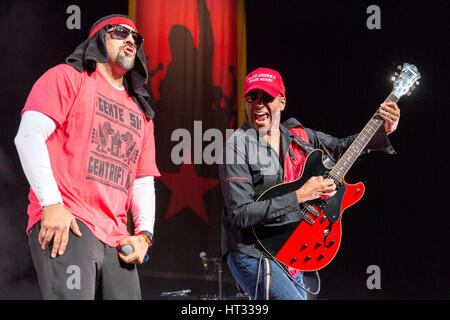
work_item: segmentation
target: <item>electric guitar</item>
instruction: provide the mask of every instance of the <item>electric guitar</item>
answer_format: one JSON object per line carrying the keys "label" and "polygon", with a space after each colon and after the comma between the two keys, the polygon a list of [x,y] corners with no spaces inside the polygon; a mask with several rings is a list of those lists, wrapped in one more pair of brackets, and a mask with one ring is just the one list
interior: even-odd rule
{"label": "electric guitar", "polygon": [[[321,269],[330,263],[337,253],[340,246],[342,229],[342,215],[343,211],[357,202],[362,198],[365,188],[363,183],[349,184],[343,178],[384,121],[377,112],[372,117],[335,165],[331,168],[326,167],[322,162],[323,152],[317,149],[309,153],[305,161],[304,167],[300,177],[296,180],[276,185],[270,188],[260,195],[256,201],[262,201],[297,190],[312,176],[320,176],[333,179],[337,188],[337,193],[331,197],[323,197],[299,204],[302,220],[285,225],[265,227],[261,225],[253,227],[253,232],[261,247],[278,261],[286,266],[303,271],[313,271]],[[396,102],[404,95],[410,95],[421,76],[416,67],[405,62],[402,67],[396,67],[402,71],[394,77],[393,90],[384,102]]]}

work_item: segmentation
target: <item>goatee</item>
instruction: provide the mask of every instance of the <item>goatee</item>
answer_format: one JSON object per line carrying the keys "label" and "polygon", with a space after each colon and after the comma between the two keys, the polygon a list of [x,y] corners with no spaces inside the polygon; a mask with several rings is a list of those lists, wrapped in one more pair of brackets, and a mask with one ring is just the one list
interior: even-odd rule
{"label": "goatee", "polygon": [[116,58],[116,63],[124,69],[128,71],[130,70],[134,67],[135,59],[134,57],[128,56],[127,55],[123,56],[119,53]]}

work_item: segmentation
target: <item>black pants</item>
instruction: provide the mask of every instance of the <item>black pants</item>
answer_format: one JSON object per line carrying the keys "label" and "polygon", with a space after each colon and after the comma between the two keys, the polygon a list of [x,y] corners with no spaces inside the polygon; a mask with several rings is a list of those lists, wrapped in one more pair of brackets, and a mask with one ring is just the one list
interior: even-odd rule
{"label": "black pants", "polygon": [[46,250],[42,250],[38,240],[40,228],[40,221],[31,228],[29,235],[29,242],[32,258],[37,274],[41,291],[44,299],[69,299],[73,300],[86,299],[90,300],[97,299],[141,299],[140,285],[136,265],[132,264],[127,264],[120,260],[117,249],[100,242],[82,222],[77,220],[82,236],[78,237],[70,231],[68,243],[64,254],[55,258],[51,257],[52,244],[48,246]]}

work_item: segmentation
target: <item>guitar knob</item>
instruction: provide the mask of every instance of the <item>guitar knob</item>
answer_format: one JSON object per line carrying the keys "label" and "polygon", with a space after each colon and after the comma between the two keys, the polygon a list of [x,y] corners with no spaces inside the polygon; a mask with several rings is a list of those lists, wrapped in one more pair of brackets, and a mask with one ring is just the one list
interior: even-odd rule
{"label": "guitar knob", "polygon": [[300,251],[302,251],[307,248],[307,244],[305,244],[301,247]]}
{"label": "guitar knob", "polygon": [[292,264],[296,262],[298,260],[294,257],[291,261],[290,264]]}
{"label": "guitar knob", "polygon": [[328,245],[325,246],[328,248],[335,244],[334,240],[331,240]]}
{"label": "guitar knob", "polygon": [[318,260],[320,260],[324,258],[325,257],[322,253],[318,258]]}
{"label": "guitar knob", "polygon": [[308,256],[306,258],[305,256],[304,262],[306,262],[310,260],[311,258],[312,257]]}
{"label": "guitar knob", "polygon": [[317,242],[315,246],[316,249],[321,246],[321,243],[319,242]]}

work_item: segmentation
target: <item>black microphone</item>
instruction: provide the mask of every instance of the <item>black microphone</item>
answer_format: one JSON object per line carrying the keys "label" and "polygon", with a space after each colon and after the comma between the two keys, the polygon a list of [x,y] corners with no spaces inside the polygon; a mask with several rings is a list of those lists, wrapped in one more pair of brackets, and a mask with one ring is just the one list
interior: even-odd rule
{"label": "black microphone", "polygon": [[207,258],[207,254],[203,251],[201,252],[200,253],[200,257],[202,261],[203,266],[207,271],[208,267]]}

